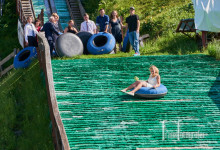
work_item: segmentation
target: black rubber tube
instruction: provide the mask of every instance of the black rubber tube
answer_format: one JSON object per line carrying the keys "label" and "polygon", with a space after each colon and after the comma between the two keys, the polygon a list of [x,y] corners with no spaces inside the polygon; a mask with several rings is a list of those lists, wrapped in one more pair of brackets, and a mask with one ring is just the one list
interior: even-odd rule
{"label": "black rubber tube", "polygon": [[87,45],[88,41],[93,34],[89,33],[91,32],[81,31],[83,32],[78,32],[76,35],[80,38],[83,44],[84,48],[83,54],[89,54],[87,47]]}
{"label": "black rubber tube", "polygon": [[80,38],[74,34],[70,33],[67,33],[63,34],[57,38],[56,43],[56,51],[58,55],[58,56],[63,57],[71,57],[79,55],[82,55],[83,53],[83,44]]}

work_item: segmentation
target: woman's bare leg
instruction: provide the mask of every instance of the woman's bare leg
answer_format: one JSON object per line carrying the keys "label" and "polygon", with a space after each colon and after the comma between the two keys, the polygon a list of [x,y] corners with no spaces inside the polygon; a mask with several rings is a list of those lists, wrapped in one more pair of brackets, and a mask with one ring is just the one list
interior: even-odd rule
{"label": "woman's bare leg", "polygon": [[126,91],[136,87],[139,83],[142,83],[140,81],[136,81],[136,82],[132,84],[128,87],[122,90],[122,92],[126,92]]}
{"label": "woman's bare leg", "polygon": [[140,89],[143,85],[143,83],[142,82],[138,83],[138,85],[130,92],[133,93],[134,93]]}

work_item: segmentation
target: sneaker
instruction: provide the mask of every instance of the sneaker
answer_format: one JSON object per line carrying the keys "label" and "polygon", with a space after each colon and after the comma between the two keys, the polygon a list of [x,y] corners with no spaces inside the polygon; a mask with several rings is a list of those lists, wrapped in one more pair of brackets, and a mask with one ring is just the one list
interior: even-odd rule
{"label": "sneaker", "polygon": [[134,56],[140,56],[140,53],[135,53]]}
{"label": "sneaker", "polygon": [[127,92],[128,95],[134,96],[134,93],[132,92]]}

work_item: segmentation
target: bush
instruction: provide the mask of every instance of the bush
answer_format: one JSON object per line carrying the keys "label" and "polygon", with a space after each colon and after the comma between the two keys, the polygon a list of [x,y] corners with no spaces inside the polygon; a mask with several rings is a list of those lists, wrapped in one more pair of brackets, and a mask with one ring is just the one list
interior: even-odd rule
{"label": "bush", "polygon": [[14,0],[5,0],[5,4],[3,10],[3,15],[4,16],[0,17],[0,58],[3,58],[10,54],[13,50],[15,48],[21,48],[19,44],[17,33],[17,23],[18,17],[16,13],[16,1]]}
{"label": "bush", "polygon": [[217,41],[215,40],[210,43],[208,45],[207,49],[210,56],[214,57],[219,60],[220,60],[220,41]]}

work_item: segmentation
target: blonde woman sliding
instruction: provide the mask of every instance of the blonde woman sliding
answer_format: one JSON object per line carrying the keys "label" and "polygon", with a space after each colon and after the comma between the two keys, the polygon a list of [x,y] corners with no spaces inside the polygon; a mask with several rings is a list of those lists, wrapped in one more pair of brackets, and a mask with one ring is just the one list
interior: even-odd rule
{"label": "blonde woman sliding", "polygon": [[[155,66],[153,65],[149,68],[150,72],[150,76],[148,80],[146,81],[136,81],[136,82],[132,84],[128,87],[122,90],[121,91],[133,96],[134,96],[134,93],[140,89],[142,87],[146,87],[155,88],[159,87],[161,82],[159,73],[159,69]],[[131,89],[133,89],[132,91],[128,92],[127,91]]]}

